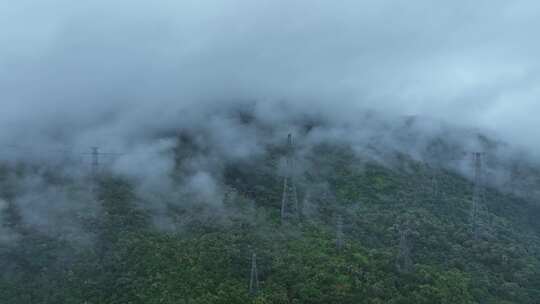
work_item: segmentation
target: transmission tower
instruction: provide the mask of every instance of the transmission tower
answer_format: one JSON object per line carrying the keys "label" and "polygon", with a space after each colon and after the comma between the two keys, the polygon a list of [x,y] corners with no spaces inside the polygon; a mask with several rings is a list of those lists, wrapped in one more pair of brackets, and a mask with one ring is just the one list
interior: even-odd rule
{"label": "transmission tower", "polygon": [[513,163],[510,168],[510,176],[509,180],[510,192],[513,196],[514,195],[516,194],[518,189],[519,189],[518,184],[519,179],[520,181],[520,167],[518,163]]}
{"label": "transmission tower", "polygon": [[256,259],[256,253],[252,254],[251,268],[250,283],[249,288],[249,292],[251,296],[255,296],[258,293],[259,289],[259,283],[257,266]]}
{"label": "transmission tower", "polygon": [[426,197],[433,202],[437,202],[440,197],[439,176],[438,171],[439,170],[427,163],[424,163],[422,168],[423,172],[423,178],[419,180],[422,184],[417,188],[423,193],[419,193],[421,197]]}
{"label": "transmission tower", "polygon": [[91,149],[90,153],[81,153],[84,155],[90,155],[91,157],[91,172],[94,176],[98,174],[100,170],[101,163],[100,162],[100,156],[117,156],[124,155],[124,153],[106,153],[100,152],[100,151],[99,147],[92,147],[89,149]]}
{"label": "transmission tower", "polygon": [[478,239],[479,229],[479,213],[483,195],[483,188],[482,167],[483,163],[482,158],[484,154],[479,152],[473,153],[474,171],[474,184],[472,204],[471,213],[471,219],[472,231],[474,239]]}
{"label": "transmission tower", "polygon": [[95,174],[98,172],[99,168],[99,155],[100,155],[98,147],[91,147],[91,151],[92,161],[91,165],[92,167],[92,173]]}
{"label": "transmission tower", "polygon": [[411,257],[410,252],[411,251],[408,237],[410,233],[410,231],[407,225],[399,227],[399,233],[400,237],[399,242],[399,251],[396,263],[397,268],[399,272],[406,273],[412,271],[413,265]]}
{"label": "transmission tower", "polygon": [[343,224],[343,218],[341,214],[339,216],[338,214],[336,225],[336,246],[338,251],[341,251],[344,245],[344,241]]}
{"label": "transmission tower", "polygon": [[432,170],[430,173],[430,181],[433,200],[436,201],[440,198],[441,191],[439,183],[439,177],[437,169],[433,168],[430,169]]}
{"label": "transmission tower", "polygon": [[297,191],[293,176],[294,168],[294,150],[293,145],[292,136],[290,133],[287,140],[286,155],[286,163],[285,174],[283,182],[283,188],[281,208],[281,219],[282,223],[285,222],[288,217],[298,218],[299,214],[299,208]]}

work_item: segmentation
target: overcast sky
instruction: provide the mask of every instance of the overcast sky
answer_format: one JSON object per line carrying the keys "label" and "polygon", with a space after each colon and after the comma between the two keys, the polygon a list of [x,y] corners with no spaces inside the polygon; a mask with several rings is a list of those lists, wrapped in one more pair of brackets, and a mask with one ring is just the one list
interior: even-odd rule
{"label": "overcast sky", "polygon": [[540,1],[464,0],[444,1],[366,0],[158,0],[152,1],[0,0],[0,141],[12,141],[14,134],[33,139],[46,129],[63,128],[73,132],[99,126],[101,122],[120,120],[143,126],[181,119],[186,109],[216,107],[232,100],[286,101],[299,111],[318,109],[332,111],[335,117],[358,108],[371,108],[397,115],[415,114],[434,117],[463,125],[493,129],[506,140],[539,151],[537,136],[540,125],[537,115],[540,111]]}

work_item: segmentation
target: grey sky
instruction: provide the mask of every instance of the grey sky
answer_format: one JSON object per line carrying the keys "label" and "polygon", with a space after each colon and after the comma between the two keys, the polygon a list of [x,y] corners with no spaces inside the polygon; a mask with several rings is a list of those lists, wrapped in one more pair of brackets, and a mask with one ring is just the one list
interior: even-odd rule
{"label": "grey sky", "polygon": [[[447,132],[447,124],[441,124],[438,119],[462,126],[487,128],[489,134],[499,133],[504,140],[523,146],[540,157],[540,146],[536,137],[540,122],[536,116],[540,109],[540,41],[537,33],[540,28],[540,1],[465,0],[445,1],[421,0],[286,0],[102,0],[84,1],[62,0],[0,0],[0,159],[42,161],[72,177],[85,176],[85,168],[72,168],[65,157],[79,157],[95,144],[108,152],[128,152],[109,166],[114,172],[133,177],[141,204],[166,218],[167,204],[184,204],[187,196],[219,206],[223,192],[220,173],[225,163],[260,155],[267,143],[283,142],[286,133],[297,131],[291,122],[304,115],[320,118],[327,123],[304,138],[304,145],[335,140],[347,140],[356,151],[386,162],[387,155],[399,150],[420,159],[430,137],[440,136],[470,152],[478,148],[477,138],[466,131]],[[84,199],[74,199],[61,189],[47,187],[39,175],[23,180],[23,194],[13,202],[23,209],[24,222],[54,233],[79,232],[80,225],[63,220],[90,206],[91,193],[77,193]],[[182,185],[179,189],[169,177],[177,164],[170,148],[178,144],[169,136],[179,129],[189,132],[198,150],[181,163]],[[259,101],[252,108],[257,126],[242,124],[227,114],[242,101]],[[373,109],[389,116],[417,114],[423,117],[403,133],[403,120],[373,118],[364,109]],[[470,173],[470,164],[465,161],[450,165],[464,174]],[[13,232],[0,230],[0,243],[14,240]],[[39,148],[32,151],[5,148],[5,143]],[[77,153],[55,153],[70,145]],[[367,143],[389,151],[367,149]],[[504,168],[498,180],[507,180]],[[0,213],[8,204],[0,200]]]}
{"label": "grey sky", "polygon": [[38,136],[58,136],[58,132],[79,133],[82,141],[89,130],[104,137],[121,129],[126,136],[144,129],[177,125],[179,120],[188,120],[185,110],[224,106],[228,100],[253,99],[271,103],[285,99],[295,111],[326,111],[328,115],[340,119],[358,108],[372,108],[395,115],[417,114],[439,118],[458,124],[493,129],[509,141],[539,151],[535,131],[539,129],[540,58],[540,1],[466,0],[440,1],[280,0],[209,0],[127,1],[9,0],[0,1],[0,142],[23,138],[35,143]]}

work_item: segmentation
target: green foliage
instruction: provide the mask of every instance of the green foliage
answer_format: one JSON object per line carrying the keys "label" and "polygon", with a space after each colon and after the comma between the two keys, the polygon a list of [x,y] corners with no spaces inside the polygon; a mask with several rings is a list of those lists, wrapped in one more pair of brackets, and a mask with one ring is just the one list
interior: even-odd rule
{"label": "green foliage", "polygon": [[[540,297],[540,227],[530,217],[538,212],[539,207],[488,188],[482,219],[482,232],[479,240],[473,241],[469,228],[469,212],[472,187],[468,181],[450,172],[436,171],[441,194],[425,191],[430,171],[411,160],[400,159],[401,167],[392,169],[358,159],[348,148],[325,145],[317,147],[306,158],[313,168],[299,180],[300,192],[307,192],[307,188],[326,183],[333,196],[312,198],[311,206],[304,205],[305,215],[301,223],[279,224],[280,181],[275,174],[280,151],[252,161],[246,171],[243,163],[226,169],[225,179],[228,185],[238,191],[220,210],[227,219],[222,222],[192,221],[186,229],[175,232],[155,231],[150,223],[150,215],[136,206],[137,198],[129,182],[115,177],[102,177],[96,190],[103,216],[87,228],[97,236],[91,245],[72,244],[49,238],[35,231],[21,231],[23,242],[16,246],[0,249],[0,257],[10,263],[0,277],[0,303],[85,303],[89,304],[130,303],[399,303],[536,303]],[[410,229],[411,258],[414,264],[413,271],[402,273],[396,269],[399,229],[406,224]],[[248,293],[251,254],[256,251],[261,291],[252,298]],[[343,215],[345,244],[340,251],[335,246],[335,216]],[[186,211],[189,217],[197,218],[197,210]]]}

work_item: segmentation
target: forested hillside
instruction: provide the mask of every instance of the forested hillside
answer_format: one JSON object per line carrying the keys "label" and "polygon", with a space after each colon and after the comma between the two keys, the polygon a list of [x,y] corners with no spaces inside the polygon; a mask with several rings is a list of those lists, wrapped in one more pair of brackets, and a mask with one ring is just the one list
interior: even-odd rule
{"label": "forested hillside", "polygon": [[540,143],[538,139],[540,104],[540,0],[438,1],[368,0],[182,0],[146,1],[0,0],[0,304],[483,304],[540,304]]}
{"label": "forested hillside", "polygon": [[[69,238],[55,237],[28,227],[21,222],[16,207],[6,203],[3,209],[4,229],[17,234],[17,242],[1,248],[0,303],[325,303],[540,303],[540,206],[487,187],[484,192],[479,218],[479,231],[477,239],[472,235],[470,214],[473,183],[451,171],[429,166],[399,154],[397,165],[391,167],[359,157],[344,145],[317,145],[305,156],[303,162],[311,165],[295,179],[300,200],[298,216],[280,219],[282,180],[277,172],[283,151],[278,148],[271,149],[260,158],[231,164],[222,172],[227,191],[220,207],[192,202],[171,206],[168,210],[175,220],[172,229],[157,229],[151,211],[140,207],[140,202],[129,179],[103,172],[82,184],[54,172],[26,166],[2,166],[0,178],[2,195],[7,202],[18,195],[18,180],[29,174],[43,174],[48,183],[60,185],[70,194],[90,185],[97,198],[93,203],[99,205],[99,216],[93,217],[81,212],[78,219],[86,233],[96,237],[79,242]],[[257,277],[251,279],[252,253],[256,253]],[[180,164],[186,155],[178,154],[177,160]]]}

